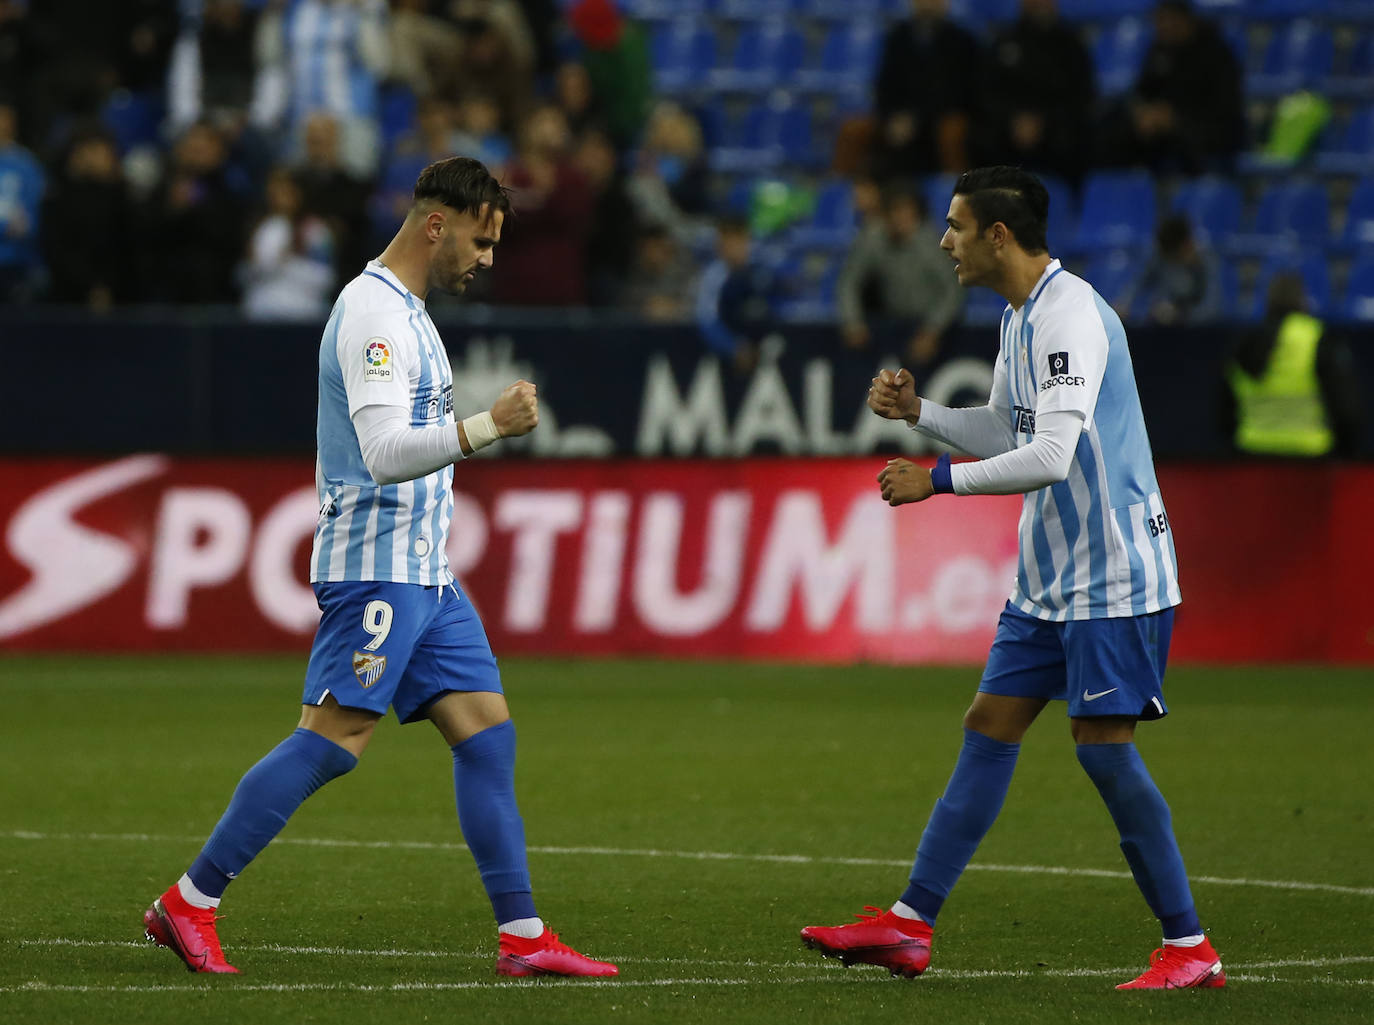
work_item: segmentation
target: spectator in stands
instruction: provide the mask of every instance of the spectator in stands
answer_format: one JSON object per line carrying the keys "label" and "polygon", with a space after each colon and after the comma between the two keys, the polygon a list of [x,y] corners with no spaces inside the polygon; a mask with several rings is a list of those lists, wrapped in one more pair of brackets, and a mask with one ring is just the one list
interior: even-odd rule
{"label": "spectator in stands", "polygon": [[249,241],[247,256],[241,271],[244,288],[242,308],[249,317],[261,319],[288,318],[319,319],[328,312],[333,291],[334,275],[331,232],[323,220],[305,212],[300,186],[289,168],[281,166],[270,172],[266,185],[267,212],[254,229]]}
{"label": "spectator in stands", "polygon": [[1088,154],[1083,142],[1092,136],[1090,124],[1095,90],[1094,67],[1080,31],[1059,16],[1057,0],[1021,0],[1020,18],[994,35],[981,79],[983,91],[979,137],[975,140],[982,164],[1014,164],[1077,181],[1085,170]]}
{"label": "spectator in stands", "polygon": [[34,38],[33,28],[26,0],[0,0],[0,94],[10,98],[18,113],[21,128],[27,128],[27,107],[21,100],[33,76],[33,69],[39,55],[39,48]]}
{"label": "spectator in stands", "polygon": [[911,0],[912,15],[893,24],[887,33],[874,86],[875,114],[878,122],[875,158],[879,174],[885,177],[941,171],[963,171],[969,166],[968,135],[976,104],[976,71],[981,56],[974,36],[948,18],[948,0]]}
{"label": "spectator in stands", "polygon": [[1157,172],[1192,173],[1228,169],[1243,146],[1245,129],[1241,70],[1234,53],[1215,24],[1195,12],[1188,0],[1160,0],[1154,12],[1155,34],[1133,90],[1124,105],[1115,105],[1108,113],[1101,132],[1104,162],[1114,165],[1146,165]]}
{"label": "spectator in stands", "polygon": [[1326,330],[1326,325],[1308,313],[1304,285],[1298,273],[1279,273],[1270,282],[1263,325],[1241,337],[1226,366],[1226,384],[1219,401],[1220,427],[1237,452],[1250,455],[1306,458],[1356,455],[1363,412],[1353,360],[1346,343]]}
{"label": "spectator in stands", "polygon": [[258,48],[260,68],[258,118],[275,123],[283,119],[288,136],[296,139],[308,119],[325,112],[336,121],[342,162],[355,177],[367,178],[376,174],[379,154],[379,87],[390,66],[387,0],[296,0],[282,8],[266,7]]}
{"label": "spectator in stands", "polygon": [[758,361],[758,343],[772,325],[782,295],[779,281],[773,270],[755,258],[749,220],[741,215],[721,218],[717,228],[717,256],[702,272],[696,288],[695,315],[703,340],[709,349],[732,362],[738,372],[751,373]]}
{"label": "spectator in stands", "polygon": [[[46,202],[43,215],[45,260],[50,276],[47,298],[52,302],[85,306],[100,313],[129,298],[129,273],[133,212],[118,153],[112,139],[101,131],[77,136],[71,145]],[[72,239],[81,239],[79,246],[72,244]]]}
{"label": "spectator in stands", "polygon": [[590,76],[585,66],[577,61],[564,61],[558,68],[554,77],[553,100],[562,111],[572,133],[577,138],[588,128],[602,121],[598,110]]}
{"label": "spectator in stands", "polygon": [[653,106],[653,85],[646,37],[639,25],[622,17],[611,0],[577,0],[568,11],[568,23],[582,48],[580,58],[588,73],[594,99],[606,127],[619,149],[628,149],[638,140]]}
{"label": "spectator in stands", "polygon": [[641,222],[666,225],[680,240],[688,241],[694,233],[693,217],[705,214],[708,208],[706,159],[699,122],[689,113],[675,103],[663,102],[656,107],[646,127],[643,143],[637,155],[629,186],[631,197]]}
{"label": "spectator in stands", "polygon": [[390,30],[391,78],[405,85],[416,98],[422,100],[440,91],[461,59],[464,40],[463,35],[453,23],[438,15],[431,0],[391,0]]}
{"label": "spectator in stands", "polygon": [[635,262],[622,296],[622,306],[655,322],[681,322],[687,320],[696,272],[692,262],[674,235],[666,226],[650,224],[642,230],[637,241]]}
{"label": "spectator in stands", "polygon": [[882,222],[862,230],[849,251],[836,288],[843,343],[851,349],[866,349],[871,341],[870,318],[879,317],[913,326],[904,355],[915,364],[928,365],[937,355],[942,335],[959,314],[963,304],[963,294],[948,256],[940,250],[933,233],[926,226],[926,206],[918,192],[896,183],[885,190]]}
{"label": "spectator in stands", "polygon": [[445,94],[459,101],[474,90],[490,96],[497,102],[500,113],[500,130],[515,136],[531,108],[534,91],[534,42],[519,6],[509,0],[460,0],[452,8],[463,37],[462,55],[453,72]]}
{"label": "spectator in stands", "polygon": [[294,168],[305,199],[305,211],[322,219],[329,227],[336,249],[336,271],[340,280],[347,280],[356,274],[369,257],[367,250],[367,206],[373,187],[370,181],[357,177],[345,168],[341,151],[340,123],[324,111],[309,116],[304,125],[303,140],[304,158]]}
{"label": "spectator in stands", "polygon": [[134,249],[142,261],[140,288],[144,298],[160,302],[189,303],[221,303],[235,300],[234,271],[244,247],[244,205],[227,180],[227,147],[220,131],[204,120],[188,127],[174,146],[162,183],[138,218],[141,239]]}
{"label": "spectator in stands", "polygon": [[243,0],[205,0],[199,19],[189,19],[173,50],[168,86],[168,109],[172,127],[179,130],[206,115],[218,118],[245,119],[252,104],[255,78],[254,63],[259,11],[248,8]]}
{"label": "spectator in stands", "polygon": [[587,298],[585,256],[594,200],[587,182],[571,160],[569,131],[561,111],[554,105],[544,105],[533,112],[522,130],[518,152],[504,183],[512,189],[515,216],[501,243],[500,258],[504,271],[493,280],[493,297],[497,302],[518,305],[584,306]]}
{"label": "spectator in stands", "polygon": [[1223,315],[1219,262],[1214,254],[1197,243],[1187,217],[1175,214],[1164,217],[1157,227],[1155,248],[1148,263],[1121,298],[1119,311],[1124,318],[1135,318],[1162,325],[1208,323]]}
{"label": "spectator in stands", "polygon": [[492,95],[471,89],[463,97],[457,106],[456,129],[453,140],[453,153],[478,159],[494,174],[500,175],[514,153],[509,138],[501,131],[499,107]]}
{"label": "spectator in stands", "polygon": [[18,114],[11,100],[0,98],[0,301],[20,301],[30,298],[37,289],[42,268],[39,236],[42,202],[46,186],[46,176],[36,156],[18,142]]}
{"label": "spectator in stands", "polygon": [[582,133],[574,153],[573,161],[587,182],[593,197],[593,211],[585,255],[589,304],[595,306],[612,306],[617,304],[632,264],[637,227],[618,153],[610,136],[603,130],[592,128]]}

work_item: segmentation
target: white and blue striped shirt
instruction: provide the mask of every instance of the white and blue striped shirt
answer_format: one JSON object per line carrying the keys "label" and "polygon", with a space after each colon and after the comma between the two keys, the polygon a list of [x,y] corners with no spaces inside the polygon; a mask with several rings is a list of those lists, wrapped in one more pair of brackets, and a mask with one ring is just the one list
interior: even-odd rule
{"label": "white and blue striped shirt", "polygon": [[401,406],[410,410],[410,426],[414,428],[454,427],[452,374],[448,357],[423,301],[408,291],[390,270],[375,260],[341,291],[324,332],[319,359],[316,483],[322,510],[314,535],[310,581],[375,580],[434,586],[453,582],[445,553],[454,505],[452,464],[413,480],[379,485],[366,467],[351,415],[367,405]]}
{"label": "white and blue striped shirt", "polygon": [[1001,322],[1001,345],[992,400],[1005,417],[1016,449],[1033,442],[1036,416],[1058,411],[1075,412],[1083,421],[1066,480],[1025,493],[1019,527],[1019,565],[1010,603],[1027,614],[1054,621],[1125,617],[1159,611],[1181,602],[1172,532],[1159,491],[1124,328],[1117,314],[1088,283],[1051,262],[1021,309],[1005,308]]}

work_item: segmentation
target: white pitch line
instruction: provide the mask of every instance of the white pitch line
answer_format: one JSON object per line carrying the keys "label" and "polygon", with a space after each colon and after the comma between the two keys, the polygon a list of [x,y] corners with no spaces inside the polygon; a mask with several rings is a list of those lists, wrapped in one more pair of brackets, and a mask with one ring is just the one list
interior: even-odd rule
{"label": "white pitch line", "polygon": [[[434,959],[488,959],[492,951],[424,950],[326,947],[267,944],[263,945],[235,945],[234,951],[329,956]],[[659,964],[683,966],[728,966],[777,970],[816,970],[838,972],[844,970],[837,962],[808,960],[771,961],[680,958],[651,958],[606,954],[608,960],[628,964]],[[1025,969],[936,969],[931,975],[941,978],[977,979],[981,978],[1088,977],[1124,976],[1137,971],[1138,965],[1114,968],[1082,968],[1036,971]],[[1303,959],[1290,959],[1243,962],[1223,961],[1228,973],[1286,968],[1324,968],[1361,964],[1374,964],[1374,954]],[[149,949],[148,941],[56,938],[17,939],[15,946],[44,946]]]}
{"label": "white pitch line", "polygon": [[[650,848],[623,848],[592,846],[528,846],[528,853],[581,856],[592,855],[765,863],[892,867],[909,868],[910,860],[862,858],[789,854],[754,854],[734,852],[690,851]],[[357,849],[427,850],[467,852],[468,847],[462,843],[390,840],[368,841],[321,838],[278,837],[271,842],[279,845]],[[1210,876],[1189,876],[1192,883],[1334,893],[1353,896],[1374,897],[1374,886],[1353,886],[1305,881],[1272,880]],[[51,833],[23,830],[0,831],[0,838],[37,841],[111,841],[177,843],[203,843],[204,837],[172,836],[137,833]],[[1124,879],[1132,878],[1127,871],[1057,866],[994,864],[974,862],[966,868],[971,871]]]}

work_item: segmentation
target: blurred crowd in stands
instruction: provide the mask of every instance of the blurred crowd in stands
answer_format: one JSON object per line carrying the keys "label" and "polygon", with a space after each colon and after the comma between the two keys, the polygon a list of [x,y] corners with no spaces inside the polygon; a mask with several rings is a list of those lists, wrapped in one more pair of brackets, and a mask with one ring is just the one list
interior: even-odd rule
{"label": "blurred crowd in stands", "polygon": [[[950,323],[992,319],[990,298],[962,295],[935,245],[954,173],[974,164],[1016,163],[1045,174],[1054,196],[1050,241],[1131,318],[1173,323],[1258,315],[1267,275],[1297,270],[1314,305],[1352,320],[1374,321],[1374,17],[1361,20],[1358,4],[1157,0],[273,0],[0,0],[0,302],[70,304],[103,311],[122,304],[239,304],[251,317],[321,317],[340,285],[383,247],[406,210],[415,177],[428,162],[460,152],[486,161],[512,189],[517,213],[497,253],[497,269],[470,297],[499,305],[619,307],[659,320],[699,321],[705,343],[747,369],[764,326],[784,316],[835,319],[847,346],[864,348],[874,316],[910,321],[911,357],[928,361]],[[1325,39],[1324,76],[1345,75],[1335,106],[1305,77],[1281,77]],[[1292,20],[1248,19],[1247,8],[1287,4],[1312,31],[1290,41]],[[1316,196],[1279,196],[1266,234],[1269,189],[1310,187]],[[1346,156],[1307,181],[1320,145]]]}

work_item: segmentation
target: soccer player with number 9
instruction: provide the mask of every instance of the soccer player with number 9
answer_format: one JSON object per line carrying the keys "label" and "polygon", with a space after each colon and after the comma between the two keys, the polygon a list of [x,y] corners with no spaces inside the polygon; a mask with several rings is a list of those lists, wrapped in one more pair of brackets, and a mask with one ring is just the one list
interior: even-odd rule
{"label": "soccer player with number 9", "polygon": [[453,513],[453,464],[501,438],[526,434],[539,422],[535,385],[523,380],[509,385],[489,410],[460,420],[454,416],[451,365],[424,302],[431,288],[461,293],[478,271],[490,268],[509,204],[507,193],[480,162],[457,156],[431,165],[420,174],[408,216],[387,249],[342,290],[326,326],[320,350],[316,473],[320,509],[311,558],[311,579],[322,614],[308,664],[299,727],[246,773],[197,859],[143,915],[147,938],[176,952],[192,972],[233,973],[216,936],[215,911],[227,886],[279,832],[293,813],[317,788],[353,769],[381,715],[391,706],[402,723],[430,719],[452,750],[458,816],[498,922],[498,975],[615,976],[616,966],[586,957],[560,942],[536,914],[514,786],[515,735],[495,662],[479,617],[450,572],[445,552]]}

